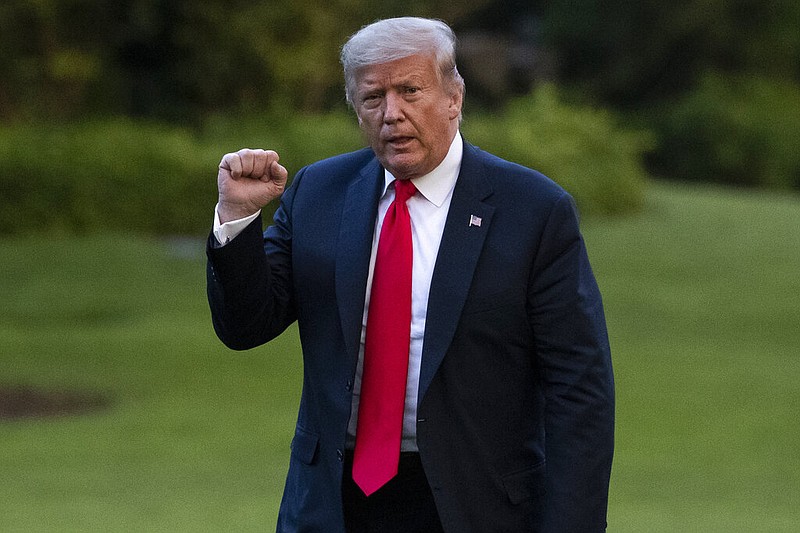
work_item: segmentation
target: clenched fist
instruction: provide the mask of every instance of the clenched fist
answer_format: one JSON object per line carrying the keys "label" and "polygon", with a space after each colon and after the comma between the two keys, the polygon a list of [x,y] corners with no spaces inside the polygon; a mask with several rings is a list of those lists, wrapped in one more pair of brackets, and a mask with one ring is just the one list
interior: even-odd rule
{"label": "clenched fist", "polygon": [[256,149],[242,149],[237,152],[225,154],[219,164],[218,179],[219,198],[218,211],[221,223],[246,217],[254,213],[282,194],[286,185],[288,174],[286,169],[278,163],[279,157],[275,151]]}

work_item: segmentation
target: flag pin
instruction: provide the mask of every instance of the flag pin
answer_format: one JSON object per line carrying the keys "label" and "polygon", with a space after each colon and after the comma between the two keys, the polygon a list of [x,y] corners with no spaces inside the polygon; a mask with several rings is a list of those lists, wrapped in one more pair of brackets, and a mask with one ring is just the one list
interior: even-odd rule
{"label": "flag pin", "polygon": [[482,219],[479,217],[475,215],[471,215],[470,218],[469,225],[470,227],[475,226],[480,227]]}

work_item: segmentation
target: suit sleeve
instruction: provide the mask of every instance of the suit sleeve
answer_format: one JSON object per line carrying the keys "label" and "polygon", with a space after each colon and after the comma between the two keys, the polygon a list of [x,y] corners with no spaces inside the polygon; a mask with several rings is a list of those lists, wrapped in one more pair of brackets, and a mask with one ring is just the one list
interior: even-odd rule
{"label": "suit sleeve", "polygon": [[534,332],[538,362],[542,370],[545,399],[545,428],[547,475],[546,532],[596,532],[605,530],[609,480],[613,453],[614,425],[614,387],[610,352],[601,298],[579,229],[577,213],[572,198],[565,192],[554,205],[543,233],[541,244],[534,263],[529,295],[530,321]]}
{"label": "suit sleeve", "polygon": [[223,247],[216,246],[214,234],[209,236],[207,247],[207,292],[215,333],[225,345],[236,350],[246,350],[265,343],[281,334],[296,318],[294,295],[292,280],[291,254],[292,250],[291,209],[300,173],[290,188],[284,193],[271,226],[262,234],[262,219],[260,215],[246,227],[244,231]]}

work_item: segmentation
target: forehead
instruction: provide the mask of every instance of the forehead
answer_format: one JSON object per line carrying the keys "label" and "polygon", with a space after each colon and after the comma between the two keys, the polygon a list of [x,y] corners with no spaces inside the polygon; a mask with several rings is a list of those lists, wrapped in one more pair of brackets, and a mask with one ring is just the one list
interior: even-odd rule
{"label": "forehead", "polygon": [[391,85],[397,84],[412,80],[430,83],[438,80],[434,57],[427,55],[414,55],[384,63],[362,66],[356,73],[356,83],[360,86]]}

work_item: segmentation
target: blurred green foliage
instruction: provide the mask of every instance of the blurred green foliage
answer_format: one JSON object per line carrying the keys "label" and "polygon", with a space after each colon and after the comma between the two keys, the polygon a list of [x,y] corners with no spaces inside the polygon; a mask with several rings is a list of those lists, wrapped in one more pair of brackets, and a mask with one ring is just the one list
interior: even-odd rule
{"label": "blurred green foliage", "polygon": [[800,3],[795,0],[681,0],[674,2],[651,0],[557,0],[537,3],[541,5],[543,41],[559,54],[560,81],[577,85],[599,102],[626,108],[654,105],[691,91],[707,71],[757,74],[771,79],[798,82],[800,78]]}
{"label": "blurred green foliage", "polygon": [[[248,145],[278,148],[292,171],[312,160],[361,145],[352,117],[345,113],[338,50],[349,34],[378,17],[413,15],[441,18],[463,31],[505,39],[512,31],[528,40],[520,52],[551,59],[555,82],[571,97],[569,105],[549,87],[492,108],[476,98],[467,79],[467,138],[507,158],[542,170],[572,191],[586,213],[625,211],[639,205],[643,180],[642,154],[649,153],[647,170],[667,177],[799,189],[796,149],[800,71],[800,3],[793,0],[683,0],[677,4],[646,0],[633,4],[621,0],[491,1],[410,0],[401,5],[388,0],[276,1],[210,0],[199,3],[186,0],[14,0],[0,4],[0,188],[6,203],[0,222],[12,232],[23,228],[77,230],[116,226],[145,231],[195,232],[206,225],[208,203],[213,203],[213,170],[222,154]],[[491,57],[480,67],[492,77],[495,58]],[[631,133],[632,124],[655,135]]]}
{"label": "blurred green foliage", "polygon": [[569,105],[562,100],[555,86],[549,85],[541,87],[528,96],[514,99],[502,113],[486,114],[466,119],[463,128],[468,138],[483,148],[518,163],[543,172],[566,188],[575,198],[582,213],[616,214],[636,210],[642,204],[647,175],[642,162],[642,154],[652,145],[652,136],[645,131],[635,131],[623,128],[610,112],[593,108]]}
{"label": "blurred green foliage", "polygon": [[216,197],[216,168],[223,154],[245,147],[262,147],[276,149],[283,155],[282,161],[292,173],[315,160],[360,147],[360,135],[354,119],[343,113],[324,116],[283,116],[279,114],[237,119],[220,117],[210,121],[201,132],[176,126],[124,119],[103,119],[43,127],[37,124],[0,126],[0,191],[4,204],[0,217],[0,224],[8,234],[42,231],[76,233],[109,230],[173,234],[200,234],[209,230]]}
{"label": "blurred green foliage", "polygon": [[656,134],[648,159],[650,172],[664,177],[762,187],[800,190],[797,149],[800,96],[800,2],[793,0],[682,0],[678,2],[573,0],[548,2],[541,8],[543,41],[558,55],[559,83],[584,100],[619,111],[626,121],[642,125]]}
{"label": "blurred green foliage", "polygon": [[[215,115],[197,129],[125,119],[100,119],[43,128],[39,125],[0,126],[0,195],[5,199],[0,222],[6,233],[55,232],[74,233],[110,230],[174,234],[202,234],[208,230],[216,198],[216,168],[222,154],[245,147],[275,149],[292,175],[304,165],[336,154],[360,148],[364,143],[353,114],[344,112],[315,115],[278,111],[251,116]],[[476,115],[464,124],[465,139],[506,158],[545,172],[573,194],[583,213],[618,213],[636,209],[641,203],[645,181],[640,155],[647,146],[648,136],[622,129],[607,112],[571,106],[560,101],[554,87],[545,87],[512,103],[503,115]],[[267,207],[268,217],[274,205]]]}
{"label": "blurred green foliage", "polygon": [[291,176],[304,166],[323,158],[359,149],[365,145],[354,114],[346,111],[331,112],[324,114],[314,114],[291,112],[284,108],[271,111],[248,115],[215,115],[207,120],[199,131],[199,137],[207,146],[218,147],[222,151],[217,155],[247,147],[252,148],[269,148],[278,152],[281,157],[281,162],[287,169]]}
{"label": "blurred green foliage", "polygon": [[694,91],[667,109],[655,122],[662,141],[652,156],[652,162],[659,172],[683,179],[800,190],[800,85],[752,76],[724,76],[708,74]]}
{"label": "blurred green foliage", "polygon": [[[401,4],[387,0],[332,0],[325,2],[282,0],[255,3],[242,0],[121,0],[109,3],[96,0],[11,0],[0,5],[0,69],[4,74],[0,90],[0,120],[52,114],[72,117],[88,112],[143,115],[153,117],[189,120],[224,109],[287,106],[307,112],[318,112],[342,105],[341,76],[338,63],[339,46],[359,27],[376,19],[405,14],[441,18],[464,32],[477,31],[487,35],[525,34],[528,54],[552,53],[559,82],[578,85],[587,95],[605,104],[632,106],[677,96],[691,89],[707,70],[754,73],[770,78],[798,81],[800,53],[800,3],[790,0],[683,0],[677,3],[613,0],[498,1],[484,0],[456,3],[445,0],[410,0]],[[491,59],[481,68],[493,70]]]}
{"label": "blurred green foliage", "polygon": [[178,127],[134,122],[126,119],[115,119],[42,127],[37,124],[0,128],[0,193],[4,200],[0,223],[6,232],[13,233],[35,230],[70,232],[95,231],[102,228],[152,232],[160,228],[172,233],[182,233],[194,231],[209,220],[209,206],[213,207],[216,188],[214,174],[218,158],[199,144],[192,134]]}
{"label": "blurred green foliage", "polygon": [[121,114],[194,122],[210,113],[226,110],[265,108],[277,104],[312,113],[343,106],[344,96],[338,58],[339,48],[350,34],[375,19],[406,14],[456,19],[463,13],[489,3],[485,0],[473,0],[464,7],[445,0],[409,0],[401,5],[389,0],[329,0],[325,2],[286,0],[254,2],[243,0],[121,0],[110,2],[95,0],[12,0],[0,4],[0,70],[4,75],[0,88],[0,120],[19,120],[46,116],[75,117],[86,113]]}

